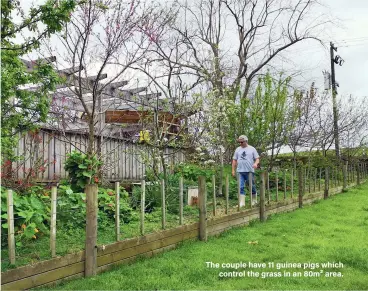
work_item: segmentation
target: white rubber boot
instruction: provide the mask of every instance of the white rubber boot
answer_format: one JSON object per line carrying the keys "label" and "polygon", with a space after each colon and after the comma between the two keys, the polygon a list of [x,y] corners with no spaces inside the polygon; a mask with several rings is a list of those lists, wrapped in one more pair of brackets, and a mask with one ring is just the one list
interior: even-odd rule
{"label": "white rubber boot", "polygon": [[240,207],[244,207],[245,205],[245,195],[242,195],[241,193],[240,198]]}

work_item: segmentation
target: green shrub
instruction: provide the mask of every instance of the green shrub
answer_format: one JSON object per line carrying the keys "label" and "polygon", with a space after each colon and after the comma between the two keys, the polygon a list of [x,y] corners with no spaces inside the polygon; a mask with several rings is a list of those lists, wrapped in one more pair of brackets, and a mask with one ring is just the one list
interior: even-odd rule
{"label": "green shrub", "polygon": [[[66,226],[73,227],[84,227],[86,220],[86,193],[74,192],[70,186],[60,186],[60,194],[58,200],[58,217]],[[98,216],[99,227],[105,226],[115,220],[115,212],[116,208],[115,199],[115,190],[98,187],[98,207],[99,211]],[[121,220],[127,223],[131,220],[132,213],[132,209],[129,204],[129,198],[127,193],[124,188],[120,188],[120,216]]]}
{"label": "green shrub", "polygon": [[[14,222],[17,244],[20,245],[22,239],[36,239],[43,233],[48,233],[50,217],[50,210],[49,206],[50,198],[46,195],[42,195],[42,199],[38,192],[37,194],[33,188],[29,195],[19,195],[17,192],[13,191],[14,210]],[[2,245],[7,245],[7,231],[8,227],[7,220],[8,216],[7,211],[7,196],[5,188],[1,187],[1,213],[2,211],[1,219]]]}
{"label": "green shrub", "polygon": [[196,181],[197,183],[199,175],[200,176],[205,176],[207,181],[210,181],[215,173],[215,170],[211,167],[202,167],[197,165],[191,164],[178,164],[174,170],[175,173],[181,175],[187,180],[192,181]]}
{"label": "green shrub", "polygon": [[94,155],[92,158],[88,158],[86,154],[80,152],[74,151],[67,155],[67,157],[64,168],[69,173],[70,181],[73,190],[77,192],[84,191],[85,185],[93,182],[98,183],[97,173],[98,169],[102,164],[101,160],[100,162]]}
{"label": "green shrub", "polygon": [[[106,213],[107,217],[113,220],[115,219],[115,212],[116,208],[115,199],[115,190],[103,188],[99,188],[98,197],[98,203],[100,211]],[[120,190],[120,218],[126,223],[130,222],[132,215],[132,209],[129,202],[129,194],[125,189],[121,187]]]}

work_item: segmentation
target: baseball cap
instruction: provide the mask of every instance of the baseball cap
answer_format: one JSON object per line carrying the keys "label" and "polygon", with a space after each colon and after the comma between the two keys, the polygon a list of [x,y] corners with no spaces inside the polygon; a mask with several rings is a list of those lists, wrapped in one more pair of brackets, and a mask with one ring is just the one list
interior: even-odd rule
{"label": "baseball cap", "polygon": [[241,135],[238,137],[238,141],[241,140],[248,141],[248,140],[247,136],[243,135]]}

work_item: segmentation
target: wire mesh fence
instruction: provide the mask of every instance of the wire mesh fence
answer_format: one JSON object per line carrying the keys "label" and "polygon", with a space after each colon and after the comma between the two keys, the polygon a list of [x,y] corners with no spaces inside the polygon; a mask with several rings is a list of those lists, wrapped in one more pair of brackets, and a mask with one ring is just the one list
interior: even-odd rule
{"label": "wire mesh fence", "polygon": [[[111,188],[100,188],[98,193],[97,240],[97,245],[106,245],[122,240],[198,222],[199,216],[198,185],[180,179],[166,185],[161,181],[141,181],[126,189],[115,184]],[[15,208],[14,217],[15,264],[10,264],[9,237],[8,226],[9,218],[3,214],[1,218],[2,230],[2,257],[1,262],[3,271],[14,265],[18,266],[53,257],[51,242],[53,240],[51,228],[53,215],[51,209],[52,200],[50,196],[45,196],[37,202],[33,201],[33,206],[44,211],[45,215],[32,210],[31,200],[29,211],[33,215],[21,211],[19,201],[13,204]],[[304,168],[300,169],[301,177],[296,169],[281,169],[264,173],[265,197],[265,204],[269,205],[273,203],[297,198],[301,191],[305,195],[321,192],[346,185],[357,184],[367,177],[367,164],[362,164],[357,166],[353,166],[329,168]],[[84,249],[86,240],[86,194],[71,191],[59,188],[56,200],[56,212],[54,216],[56,227],[56,235],[54,255],[62,255]],[[218,178],[207,177],[206,184],[207,199],[206,216],[208,220],[255,207],[250,199],[250,184],[245,184],[245,206],[239,207],[239,198],[240,194],[239,181],[234,177],[225,175],[221,184]],[[261,171],[256,171],[254,175],[254,181],[258,196],[255,201],[259,204],[259,194],[261,183]],[[33,216],[41,215],[42,221],[38,220],[33,230],[34,234],[30,237],[30,229],[26,240],[26,230],[31,224]],[[7,202],[2,196],[2,202]]]}

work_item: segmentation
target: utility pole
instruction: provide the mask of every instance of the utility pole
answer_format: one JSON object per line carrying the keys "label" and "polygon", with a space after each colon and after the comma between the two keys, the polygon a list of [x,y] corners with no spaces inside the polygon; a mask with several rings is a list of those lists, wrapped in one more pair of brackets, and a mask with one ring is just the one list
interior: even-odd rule
{"label": "utility pole", "polygon": [[344,61],[340,56],[338,56],[334,57],[334,51],[338,52],[337,51],[337,49],[332,42],[330,42],[330,46],[331,66],[331,72],[332,90],[333,112],[334,134],[335,146],[335,150],[336,156],[339,161],[340,157],[339,138],[338,119],[338,112],[336,98],[337,93],[336,86],[338,86],[335,79],[335,63],[340,65],[341,67]]}

